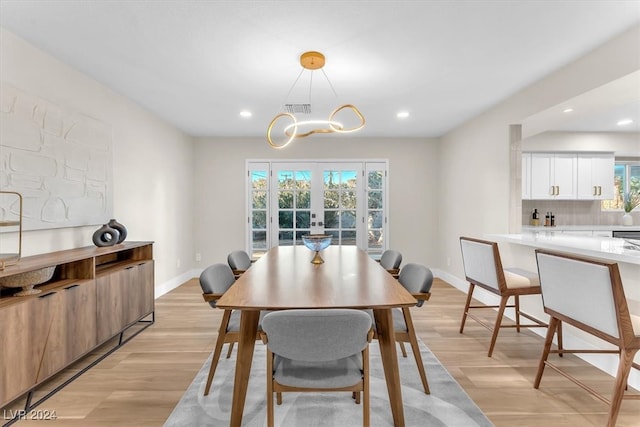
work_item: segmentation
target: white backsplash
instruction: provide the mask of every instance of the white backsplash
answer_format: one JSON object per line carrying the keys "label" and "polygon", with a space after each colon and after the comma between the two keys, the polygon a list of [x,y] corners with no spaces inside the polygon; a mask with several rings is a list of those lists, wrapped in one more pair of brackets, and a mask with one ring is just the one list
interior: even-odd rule
{"label": "white backsplash", "polygon": [[[554,213],[555,218],[555,223],[557,226],[566,225],[621,225],[622,221],[623,211],[601,211],[601,201],[586,201],[564,200],[560,201],[550,200],[522,200],[522,225],[529,225],[532,213],[534,209],[538,210],[541,223],[544,223],[545,214],[549,211]],[[640,224],[640,211],[637,209],[632,213],[634,225]]]}

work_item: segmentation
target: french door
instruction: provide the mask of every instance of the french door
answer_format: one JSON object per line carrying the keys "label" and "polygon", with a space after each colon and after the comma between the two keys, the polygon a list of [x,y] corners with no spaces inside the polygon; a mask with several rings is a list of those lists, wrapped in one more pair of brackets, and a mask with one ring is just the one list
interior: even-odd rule
{"label": "french door", "polygon": [[272,246],[285,245],[301,245],[303,234],[329,234],[333,236],[332,245],[353,245],[366,250],[374,255],[379,254],[386,248],[387,223],[386,218],[386,161],[310,161],[306,162],[294,161],[261,162],[247,161],[248,188],[248,246],[252,257],[258,257]]}

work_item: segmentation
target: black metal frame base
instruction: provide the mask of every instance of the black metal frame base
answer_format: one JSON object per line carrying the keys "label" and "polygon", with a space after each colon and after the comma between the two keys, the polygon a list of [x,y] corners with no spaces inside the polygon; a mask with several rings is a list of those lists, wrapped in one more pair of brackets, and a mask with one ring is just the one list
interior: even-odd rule
{"label": "black metal frame base", "polygon": [[[15,414],[10,412],[10,419],[5,412],[3,415],[4,419],[9,421],[1,426],[7,427],[22,419],[30,413],[35,408],[72,382],[84,373],[103,360],[150,326],[155,323],[155,310],[148,315],[127,327],[118,334],[118,344],[113,347],[83,368],[78,372],[66,380],[44,396],[36,401],[35,403],[31,403],[34,393],[39,386],[34,387],[26,393],[26,398],[24,410],[14,410]],[[145,325],[124,340],[124,333],[134,326],[140,324]],[[150,316],[151,320],[143,320]]]}

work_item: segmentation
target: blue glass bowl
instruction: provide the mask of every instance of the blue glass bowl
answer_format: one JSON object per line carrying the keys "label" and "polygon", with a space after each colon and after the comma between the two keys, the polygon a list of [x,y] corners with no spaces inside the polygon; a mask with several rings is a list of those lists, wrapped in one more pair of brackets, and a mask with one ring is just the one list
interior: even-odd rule
{"label": "blue glass bowl", "polygon": [[311,262],[315,264],[320,264],[325,261],[320,257],[319,252],[327,248],[331,244],[332,240],[332,235],[309,234],[311,235],[303,235],[302,240],[305,246],[310,250],[315,251],[315,255]]}

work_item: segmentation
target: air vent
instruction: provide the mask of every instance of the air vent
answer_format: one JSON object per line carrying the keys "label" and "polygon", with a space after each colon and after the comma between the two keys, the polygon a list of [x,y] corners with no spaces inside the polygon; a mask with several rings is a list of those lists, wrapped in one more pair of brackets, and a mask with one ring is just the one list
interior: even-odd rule
{"label": "air vent", "polygon": [[311,104],[285,104],[284,107],[286,112],[290,113],[291,114],[311,114]]}

